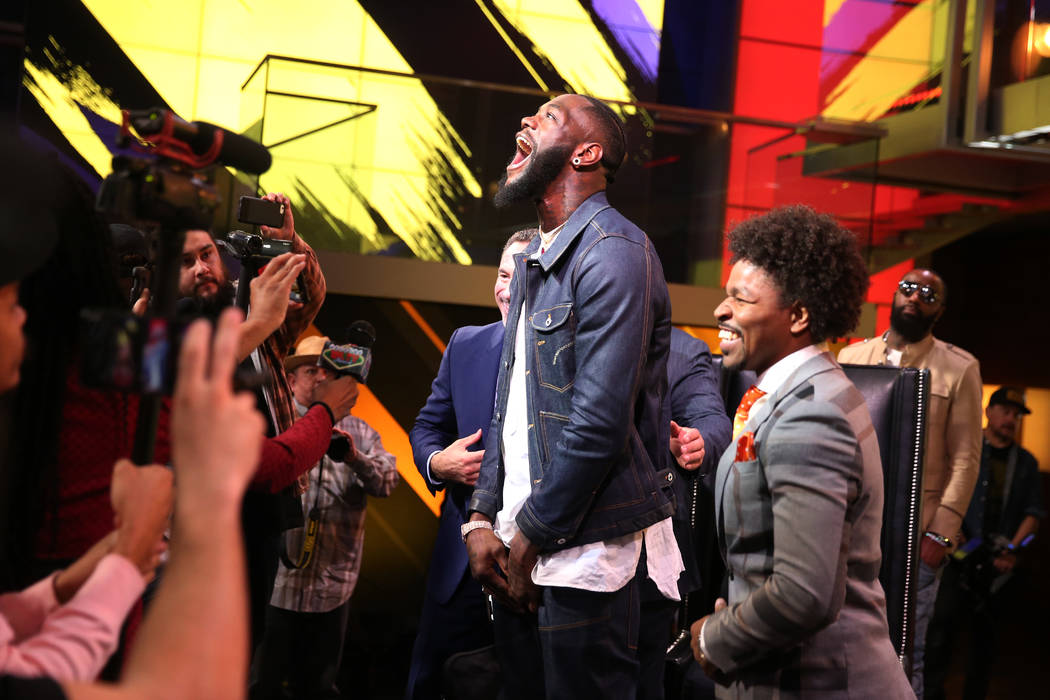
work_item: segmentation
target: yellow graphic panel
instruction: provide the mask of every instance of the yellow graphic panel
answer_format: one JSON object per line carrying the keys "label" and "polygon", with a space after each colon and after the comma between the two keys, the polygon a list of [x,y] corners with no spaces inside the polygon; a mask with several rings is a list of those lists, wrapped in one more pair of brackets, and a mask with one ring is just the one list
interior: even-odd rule
{"label": "yellow graphic panel", "polygon": [[[412,254],[423,259],[471,263],[471,258],[455,236],[461,224],[442,200],[440,182],[450,174],[435,171],[435,162],[446,168],[468,196],[481,197],[481,188],[462,156],[461,141],[418,79],[283,61],[270,61],[257,72],[251,85],[244,84],[268,54],[312,61],[411,73],[413,69],[357,2],[338,3],[304,0],[295,4],[274,0],[207,0],[181,4],[177,13],[155,3],[127,3],[114,0],[85,0],[85,5],[177,114],[190,121],[206,121],[258,138],[266,145],[280,142],[355,112],[348,103],[372,105],[362,117],[273,148],[274,166],[260,181],[264,189],[287,192],[297,208],[304,206],[339,217],[332,234],[315,244],[370,253],[400,239]],[[122,105],[143,109],[152,105]],[[57,124],[65,131],[69,120]]]}
{"label": "yellow graphic panel", "polygon": [[103,143],[91,127],[77,103],[87,106],[97,113],[119,123],[120,119],[120,110],[109,98],[104,95],[97,84],[82,70],[72,89],[66,87],[51,73],[40,70],[27,61],[23,64],[26,70],[25,86],[41,107],[61,130],[69,142],[100,175],[107,175],[111,170],[111,156],[108,145]]}
{"label": "yellow graphic panel", "polygon": [[[940,75],[943,70],[947,47],[949,2],[942,0],[924,0],[910,10],[871,48],[828,97],[822,114],[826,117],[850,120],[870,121],[881,117],[901,98],[912,92],[915,88]],[[973,3],[967,3],[964,46],[972,46],[974,19]],[[825,27],[844,3],[844,0],[826,0],[824,9]]]}
{"label": "yellow graphic panel", "polygon": [[[630,101],[634,98],[626,83],[626,72],[603,37],[579,3],[560,0],[495,0],[494,5],[517,30],[527,37],[567,82],[566,86],[543,86],[552,89],[564,89],[574,92],[587,93],[607,99]],[[650,7],[646,15],[655,14],[649,2],[644,4]],[[480,6],[484,0],[477,0]]]}

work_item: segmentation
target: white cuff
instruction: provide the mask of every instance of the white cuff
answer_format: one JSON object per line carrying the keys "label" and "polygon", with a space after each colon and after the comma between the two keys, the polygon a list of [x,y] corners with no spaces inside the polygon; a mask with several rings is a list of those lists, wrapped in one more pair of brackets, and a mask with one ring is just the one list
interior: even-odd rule
{"label": "white cuff", "polygon": [[430,469],[431,459],[442,450],[436,450],[431,452],[427,459],[426,466],[426,475],[428,480],[431,484],[438,485],[443,485],[445,481],[439,480],[434,478]]}

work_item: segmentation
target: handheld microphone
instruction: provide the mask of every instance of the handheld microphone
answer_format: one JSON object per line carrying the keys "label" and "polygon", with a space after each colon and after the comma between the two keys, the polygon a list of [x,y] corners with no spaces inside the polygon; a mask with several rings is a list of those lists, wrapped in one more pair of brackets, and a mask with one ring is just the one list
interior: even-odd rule
{"label": "handheld microphone", "polygon": [[366,384],[372,361],[372,347],[375,342],[375,329],[368,321],[359,320],[352,323],[345,334],[347,342],[340,344],[328,342],[323,349],[318,361],[318,366],[324,367],[341,376],[351,375],[360,382]]}

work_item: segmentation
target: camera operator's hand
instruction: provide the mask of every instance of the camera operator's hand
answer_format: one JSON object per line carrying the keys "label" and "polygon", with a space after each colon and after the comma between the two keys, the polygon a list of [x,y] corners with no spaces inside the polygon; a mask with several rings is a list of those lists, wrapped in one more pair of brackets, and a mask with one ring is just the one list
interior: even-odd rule
{"label": "camera operator's hand", "polygon": [[286,240],[291,240],[295,237],[294,219],[290,201],[288,197],[281,193],[268,193],[261,198],[265,200],[282,203],[284,204],[284,224],[280,229],[267,226],[260,226],[260,232],[265,236],[270,238]]}
{"label": "camera operator's hand", "polygon": [[1017,560],[1016,555],[1010,552],[1005,552],[993,558],[993,565],[999,573],[1006,573],[1012,570],[1016,564]]}
{"label": "camera operator's hand", "polygon": [[232,375],[236,365],[234,353],[241,325],[239,309],[228,309],[219,317],[213,347],[209,343],[211,332],[207,322],[197,321],[186,330],[180,354],[172,411],[172,458],[179,481],[179,497],[176,502],[176,531],[181,516],[183,523],[214,523],[219,514],[239,520],[241,498],[257,467],[261,450],[264,425],[263,417],[255,410],[255,397],[248,393],[233,394]]}
{"label": "camera operator's hand", "polygon": [[443,450],[434,454],[430,461],[431,475],[436,479],[442,481],[453,481],[471,486],[476,484],[485,450],[469,451],[468,447],[479,442],[483,431],[479,428],[475,433],[456,440]]}
{"label": "camera operator's hand", "polygon": [[111,484],[111,501],[115,513],[116,539],[112,552],[125,556],[147,577],[151,577],[159,561],[160,554],[164,551],[163,534],[169,522],[173,499],[173,476],[171,470],[158,465],[137,467],[127,460],[121,460],[116,463]]}
{"label": "camera operator's hand", "polygon": [[358,399],[359,391],[357,380],[349,375],[319,382],[314,390],[314,401],[323,403],[330,409],[336,422],[348,415]]}
{"label": "camera operator's hand", "polygon": [[289,295],[296,278],[306,265],[306,259],[304,254],[286,253],[276,257],[267,264],[260,274],[250,282],[250,308],[248,317],[241,327],[241,337],[238,347],[237,360],[243,360],[284,322],[289,305]]}

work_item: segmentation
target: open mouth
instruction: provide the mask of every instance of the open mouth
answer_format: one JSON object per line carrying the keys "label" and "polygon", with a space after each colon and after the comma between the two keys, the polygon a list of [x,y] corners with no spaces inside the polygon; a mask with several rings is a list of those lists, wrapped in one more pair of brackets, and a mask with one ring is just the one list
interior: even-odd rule
{"label": "open mouth", "polygon": [[516,135],[516,150],[514,158],[508,166],[507,170],[519,168],[530,158],[534,148],[530,141],[521,134]]}
{"label": "open mouth", "polygon": [[738,340],[740,337],[739,333],[726,328],[721,328],[718,335],[720,341],[729,341]]}
{"label": "open mouth", "polygon": [[741,337],[739,333],[733,330],[721,326],[718,335],[720,343],[720,348],[724,356],[726,354],[740,341]]}

